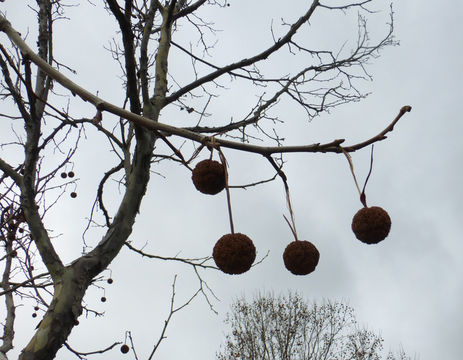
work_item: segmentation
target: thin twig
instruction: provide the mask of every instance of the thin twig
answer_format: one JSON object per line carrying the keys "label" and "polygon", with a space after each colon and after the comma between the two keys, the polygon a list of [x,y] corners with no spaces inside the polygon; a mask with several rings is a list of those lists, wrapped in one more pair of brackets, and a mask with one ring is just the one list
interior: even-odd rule
{"label": "thin twig", "polygon": [[175,306],[175,294],[176,296],[175,287],[176,283],[177,275],[175,275],[172,285],[172,293],[171,298],[169,315],[164,322],[164,325],[158,340],[154,346],[152,351],[147,360],[151,360],[162,341],[166,338],[165,334],[170,321],[173,315],[177,312],[181,310],[190,304],[193,300],[201,291],[201,289],[199,289],[187,300],[182,304],[176,307]]}
{"label": "thin twig", "polygon": [[69,342],[65,342],[64,344],[67,349],[73,353],[80,359],[85,359],[87,355],[101,354],[106,352],[112,349],[116,346],[120,344],[119,342],[116,342],[109,346],[104,349],[92,351],[90,352],[80,352],[72,348],[68,343]]}
{"label": "thin twig", "polygon": [[212,258],[210,256],[201,258],[194,258],[188,259],[176,257],[166,257],[147,253],[141,250],[134,247],[128,241],[124,244],[131,250],[145,257],[152,259],[156,259],[168,261],[176,261],[184,263],[194,267],[194,268],[199,267],[206,269],[218,269],[217,267],[204,264]]}

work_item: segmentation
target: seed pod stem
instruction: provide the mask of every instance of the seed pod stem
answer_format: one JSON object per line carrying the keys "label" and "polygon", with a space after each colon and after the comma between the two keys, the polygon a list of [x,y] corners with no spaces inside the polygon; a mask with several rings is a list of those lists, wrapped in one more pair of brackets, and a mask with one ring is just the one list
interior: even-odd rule
{"label": "seed pod stem", "polygon": [[287,179],[286,175],[281,169],[275,162],[273,158],[270,156],[265,156],[272,165],[277,172],[277,173],[281,178],[283,182],[285,189],[286,199],[287,205],[290,215],[291,222],[289,222],[285,215],[283,215],[291,230],[296,241],[298,241],[298,238],[296,228],[294,212],[293,212],[288,183],[287,184]]}
{"label": "seed pod stem", "polygon": [[227,203],[228,211],[230,226],[231,234],[234,234],[234,227],[232,214],[231,199],[228,181],[228,177],[227,162],[225,157],[223,153],[220,148],[219,146],[217,149],[219,153],[219,155],[225,174],[225,188],[227,199]]}

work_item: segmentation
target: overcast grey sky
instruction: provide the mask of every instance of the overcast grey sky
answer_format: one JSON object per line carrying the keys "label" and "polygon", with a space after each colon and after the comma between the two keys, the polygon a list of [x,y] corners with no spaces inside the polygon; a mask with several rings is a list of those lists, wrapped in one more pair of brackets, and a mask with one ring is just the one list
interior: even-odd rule
{"label": "overcast grey sky", "polygon": [[[219,314],[215,315],[201,297],[174,317],[156,358],[164,360],[182,359],[213,359],[223,339],[223,319],[231,301],[238,296],[252,296],[256,291],[271,290],[277,293],[293,290],[312,300],[327,298],[346,301],[355,309],[359,323],[383,334],[386,350],[403,347],[409,355],[418,354],[422,360],[461,360],[463,275],[462,254],[463,193],[462,189],[463,127],[459,105],[461,98],[463,44],[461,40],[463,7],[460,2],[445,0],[435,3],[410,0],[394,2],[395,35],[401,46],[388,48],[367,68],[374,78],[373,82],[360,84],[362,89],[373,94],[359,103],[342,106],[308,123],[303,112],[284,100],[279,107],[279,116],[286,123],[277,127],[288,144],[307,144],[345,138],[348,145],[375,135],[390,123],[403,105],[411,105],[413,110],[405,115],[388,138],[375,146],[374,168],[366,191],[368,204],[386,208],[392,219],[392,229],[387,239],[375,246],[368,246],[356,240],[350,229],[351,218],[361,205],[346,159],[341,155],[307,154],[287,155],[284,169],[289,179],[299,238],[313,242],[320,249],[321,257],[316,272],[297,278],[284,268],[281,253],[292,237],[282,215],[287,213],[283,185],[278,181],[246,190],[231,190],[235,229],[253,238],[260,259],[270,249],[268,259],[244,275],[232,276],[212,271],[202,272],[203,277],[221,301],[212,301]],[[92,289],[86,299],[89,305],[105,313],[105,317],[94,319],[91,315],[71,333],[70,345],[82,351],[91,351],[123,339],[125,330],[131,330],[139,356],[144,359],[157,339],[168,311],[172,280],[177,273],[177,300],[184,301],[198,287],[196,276],[188,266],[143,259],[124,249],[111,267],[114,285],[106,287],[107,303],[101,304],[102,289]],[[175,164],[164,164],[154,169],[163,175],[153,176],[131,239],[135,245],[158,255],[194,257],[209,255],[216,240],[229,231],[225,193],[208,198],[193,189],[189,172]],[[65,73],[77,83],[119,105],[123,99],[119,68],[104,48],[110,41],[116,24],[102,9],[100,0],[95,7],[83,0],[81,6],[67,9],[70,20],[57,23],[55,53],[58,60],[76,70],[78,75]],[[269,45],[271,20],[277,25],[283,15],[289,23],[299,16],[307,1],[276,2],[247,2],[234,0],[229,8],[203,13],[217,24],[219,44],[212,51],[216,63],[226,63]],[[61,235],[60,252],[67,262],[80,255],[82,245],[80,236],[95,192],[95,185],[111,159],[95,132],[89,130],[75,161],[75,170],[79,177],[78,200],[66,199],[47,224]],[[356,12],[351,14],[352,21],[334,21],[344,16],[319,10],[300,36],[310,36],[315,47],[356,39]],[[230,166],[230,184],[241,184],[272,175],[272,168],[260,157],[225,150]],[[212,119],[223,123],[246,114],[254,100],[246,90],[238,87],[216,104]],[[6,0],[0,8],[18,31],[28,35],[29,46],[35,45],[35,14],[20,1]],[[375,39],[387,30],[388,1],[377,0],[370,8],[382,11],[371,15],[371,36]],[[25,310],[18,317],[23,327],[17,331],[16,347],[20,350],[36,325]],[[361,183],[368,172],[370,153],[368,148],[352,155]],[[187,124],[186,114],[172,111],[161,117],[164,122]],[[91,117],[95,112],[90,106],[77,102],[71,110],[76,116]],[[269,71],[300,65],[282,57],[276,59]],[[181,74],[184,59],[173,57],[171,70]],[[175,40],[188,46],[188,35],[179,31]],[[64,360],[75,358],[63,349],[57,356]],[[110,353],[101,358],[112,359],[120,354]],[[92,234],[95,243],[99,233],[95,230]]]}

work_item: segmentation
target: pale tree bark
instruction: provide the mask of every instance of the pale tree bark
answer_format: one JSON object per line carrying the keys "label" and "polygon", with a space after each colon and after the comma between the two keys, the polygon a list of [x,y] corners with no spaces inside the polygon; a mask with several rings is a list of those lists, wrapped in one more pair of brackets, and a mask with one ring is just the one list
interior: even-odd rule
{"label": "pale tree bark", "polygon": [[[40,127],[44,106],[42,99],[46,100],[51,78],[39,66],[35,93],[29,91],[29,99],[31,103],[31,112],[26,121],[26,131],[28,136],[25,148],[25,157],[24,176],[17,178],[17,184],[21,190],[21,207],[43,261],[52,276],[54,284],[54,292],[53,299],[33,338],[23,351],[19,359],[52,359],[64,343],[72,329],[77,323],[77,319],[82,312],[82,299],[93,278],[106,268],[118,253],[130,234],[149,180],[149,171],[154,142],[154,134],[138,126],[136,133],[137,142],[126,186],[126,191],[115,217],[105,236],[95,249],[69,266],[64,266],[56,253],[40,218],[35,201],[35,175],[40,135]],[[157,56],[156,74],[161,78],[166,78],[169,36],[172,23],[167,11],[164,11],[163,35],[159,44],[165,50]],[[40,5],[39,22],[41,27],[40,48],[39,54],[34,56],[39,57],[44,65],[48,54],[48,40],[45,35],[49,33],[48,26],[50,10],[48,1],[42,1]],[[130,95],[132,113],[140,115],[141,107],[134,86],[129,83],[127,91]],[[150,117],[150,121],[156,121],[160,110],[159,105],[145,106],[146,115]],[[18,34],[2,18],[2,29],[20,42]],[[162,84],[155,89],[155,97],[162,100],[165,96],[166,84]],[[126,53],[127,60],[133,55],[132,39],[127,39]],[[133,72],[135,66],[127,61],[127,68]],[[120,22],[129,21],[124,17]]]}
{"label": "pale tree bark", "polygon": [[[54,252],[38,215],[34,208],[33,177],[24,177],[23,184],[21,188],[23,196],[21,203],[28,224],[32,226],[31,231],[35,239],[43,260],[53,277],[54,283],[54,296],[49,308],[30,343],[23,349],[20,360],[51,359],[64,343],[72,329],[76,325],[78,316],[82,313],[82,299],[93,278],[106,268],[118,253],[130,234],[149,180],[149,172],[152,153],[154,146],[154,134],[137,126],[136,135],[137,142],[130,171],[128,175],[125,194],[114,219],[105,236],[95,249],[69,266],[64,267]],[[160,40],[160,48],[164,50],[158,53],[157,59],[156,74],[160,79],[166,79],[168,52],[172,19],[166,9],[163,13],[163,35]],[[26,146],[26,155],[25,170],[27,175],[29,168],[34,169],[37,154],[38,137],[40,130],[33,125],[40,124],[40,117],[31,125],[31,139]],[[133,59],[134,55],[132,39],[124,39],[127,68],[130,72],[129,79],[135,77]],[[141,107],[136,93],[135,84],[129,81],[127,91],[129,95],[132,113],[140,115]],[[144,107],[151,121],[157,121],[161,107],[157,103]],[[166,82],[162,80],[160,85],[155,88],[155,98],[162,102],[165,97],[166,89]],[[121,27],[130,25],[130,19],[124,16],[115,9],[114,13],[119,15]],[[128,34],[131,30],[123,29],[123,34]],[[40,68],[39,73],[44,74]]]}

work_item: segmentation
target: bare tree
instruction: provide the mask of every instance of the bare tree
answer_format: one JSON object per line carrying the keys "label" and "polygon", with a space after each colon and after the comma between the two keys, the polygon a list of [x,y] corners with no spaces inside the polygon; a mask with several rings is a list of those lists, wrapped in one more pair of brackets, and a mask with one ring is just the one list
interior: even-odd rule
{"label": "bare tree", "polygon": [[[386,359],[382,356],[383,340],[381,336],[369,330],[358,328],[353,309],[345,303],[325,301],[319,305],[315,302],[309,303],[296,293],[291,293],[286,296],[275,296],[271,294],[259,294],[249,301],[244,298],[238,299],[232,304],[230,312],[227,316],[225,322],[229,325],[229,329],[224,346],[217,355],[217,359],[222,360],[240,359],[255,360],[275,359],[280,360],[320,360],[324,359],[347,360],[375,360]],[[398,354],[388,353],[386,360],[405,360],[410,359],[401,349]]]}
{"label": "bare tree", "polygon": [[[371,79],[365,65],[385,47],[394,45],[392,11],[383,37],[375,41],[370,40],[366,20],[372,0],[356,2],[345,1],[334,7],[315,0],[296,18],[283,21],[278,31],[272,29],[273,42],[259,49],[251,56],[219,64],[207,58],[214,28],[205,10],[220,10],[229,7],[227,1],[211,0],[178,1],[174,0],[105,0],[106,15],[113,18],[119,29],[109,50],[121,67],[124,84],[121,104],[112,103],[73,81],[66,74],[73,76],[70,65],[60,63],[54,54],[54,25],[66,18],[66,3],[59,0],[37,0],[13,5],[24,7],[24,11],[35,11],[37,16],[37,46],[34,50],[26,29],[16,29],[17,19],[0,14],[0,30],[3,34],[0,46],[1,87],[2,107],[0,114],[3,129],[0,162],[1,241],[3,245],[1,293],[5,301],[5,315],[0,346],[0,354],[4,359],[13,346],[17,299],[31,298],[45,314],[28,344],[24,345],[20,360],[52,359],[64,344],[80,358],[88,355],[74,350],[65,342],[85,308],[83,300],[88,289],[102,279],[101,275],[125,246],[143,256],[161,260],[178,261],[192,267],[199,280],[198,294],[203,294],[208,302],[211,294],[202,278],[202,270],[215,267],[209,255],[199,259],[160,256],[135,248],[128,240],[147,189],[153,163],[165,160],[176,161],[191,170],[191,162],[199,153],[226,148],[262,155],[275,169],[276,174],[284,179],[282,154],[293,152],[346,154],[366,147],[385,138],[409,107],[402,108],[394,121],[375,136],[357,144],[344,145],[343,138],[326,143],[286,145],[273,129],[273,124],[284,121],[277,116],[278,102],[285,97],[306,111],[308,120],[338,105],[360,100],[367,95],[358,88],[360,81]],[[102,141],[107,142],[113,158],[95,190],[95,202],[89,205],[89,226],[98,225],[105,232],[94,247],[84,242],[83,251],[69,264],[65,264],[56,250],[52,231],[44,225],[48,211],[77,184],[72,160],[89,128],[97,129]],[[296,36],[317,13],[337,12],[340,16],[358,11],[358,35],[351,48],[331,49],[315,49]],[[239,109],[248,115],[228,121],[221,121],[208,112],[208,108],[228,87],[237,83],[253,84],[258,100],[249,109]],[[280,74],[271,75],[258,68],[276,54],[289,52],[303,58],[305,66],[293,69],[283,68]],[[169,114],[173,108],[195,117],[196,125],[173,126],[167,116],[160,121],[160,114]],[[191,75],[187,80],[168,69],[172,49],[185,58],[185,67]],[[80,102],[91,104],[95,110],[86,117],[75,115],[71,106]],[[110,180],[116,181],[121,189],[120,197],[107,190]],[[183,31],[187,42],[175,42],[173,36]],[[171,315],[184,306],[171,304]],[[154,148],[157,143],[163,144],[163,152]],[[203,125],[206,119],[213,119],[213,125]],[[113,345],[94,353],[101,353],[115,347]],[[80,6],[98,6],[88,1]],[[187,139],[193,146],[182,147]],[[68,234],[78,241],[76,234]],[[73,190],[69,196],[77,197]],[[155,342],[153,353],[159,344]]]}

